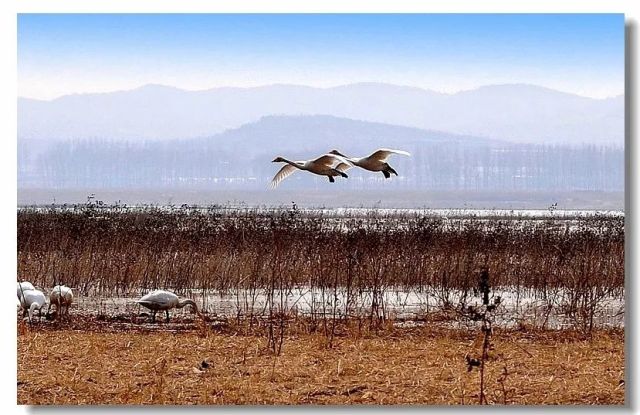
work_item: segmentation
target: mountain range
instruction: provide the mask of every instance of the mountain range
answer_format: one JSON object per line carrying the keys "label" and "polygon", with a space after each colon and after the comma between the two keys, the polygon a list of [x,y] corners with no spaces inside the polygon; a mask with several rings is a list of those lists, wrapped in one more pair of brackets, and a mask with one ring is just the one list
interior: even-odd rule
{"label": "mountain range", "polygon": [[[349,119],[501,140],[517,143],[624,144],[624,96],[602,99],[593,99],[532,85],[514,84],[488,86],[453,94],[445,94],[418,88],[378,83],[361,83],[328,88],[291,85],[276,85],[248,88],[223,87],[199,91],[189,91],[161,85],[148,85],[125,91],[69,95],[48,101],[18,97],[18,139],[55,141],[73,139],[102,139],[134,141],[183,139],[210,136],[256,122],[265,116],[282,115],[327,115]],[[304,141],[303,131],[297,131],[294,136]]]}

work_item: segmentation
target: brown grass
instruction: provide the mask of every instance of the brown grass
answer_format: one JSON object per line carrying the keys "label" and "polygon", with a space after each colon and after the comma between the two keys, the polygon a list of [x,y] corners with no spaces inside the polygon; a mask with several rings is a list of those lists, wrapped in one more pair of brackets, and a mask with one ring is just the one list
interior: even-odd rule
{"label": "brown grass", "polygon": [[[371,337],[339,337],[329,350],[325,336],[308,334],[287,337],[279,358],[268,351],[266,337],[241,336],[200,331],[172,332],[81,332],[65,329],[57,331],[34,329],[21,325],[18,338],[18,404],[477,404],[479,379],[477,369],[467,373],[466,353],[478,353],[479,342],[475,335],[460,331],[436,328],[390,330]],[[490,404],[623,404],[625,399],[624,372],[624,332],[597,330],[589,338],[572,332],[495,332],[487,370],[487,399]]]}
{"label": "brown grass", "polygon": [[476,285],[478,267],[489,268],[492,286],[512,287],[522,294],[543,291],[545,300],[551,289],[564,289],[574,294],[567,301],[573,306],[586,295],[591,302],[594,294],[624,296],[624,218],[603,216],[531,220],[516,217],[483,219],[472,216],[454,219],[406,214],[329,217],[319,214],[302,213],[297,209],[278,209],[268,212],[229,212],[213,209],[208,212],[186,209],[168,212],[157,209],[114,211],[87,206],[73,211],[34,211],[22,208],[17,215],[18,280],[24,279],[42,287],[52,287],[61,281],[85,294],[114,295],[138,294],[152,288],[170,289],[183,292],[189,289],[225,291],[239,289],[270,290],[274,284],[285,289],[297,286],[320,288],[347,287],[354,293],[400,287],[407,289],[435,289],[445,294],[455,289],[468,291]]}

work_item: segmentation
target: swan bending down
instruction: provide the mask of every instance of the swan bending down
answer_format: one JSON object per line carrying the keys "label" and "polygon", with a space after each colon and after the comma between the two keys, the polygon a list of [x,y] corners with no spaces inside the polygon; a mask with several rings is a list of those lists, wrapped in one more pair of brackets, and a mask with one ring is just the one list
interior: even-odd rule
{"label": "swan bending down", "polygon": [[334,177],[340,176],[346,178],[349,176],[343,171],[336,169],[337,166],[343,164],[351,166],[351,162],[342,156],[334,154],[326,154],[316,159],[304,161],[290,161],[282,157],[278,157],[272,161],[288,163],[279,170],[272,180],[270,186],[273,188],[277,187],[280,182],[291,175],[297,170],[304,170],[319,175],[328,176],[330,183],[336,182]]}
{"label": "swan bending down", "polygon": [[19,300],[22,296],[24,291],[33,290],[35,290],[35,287],[29,282],[24,281],[22,282],[17,283],[17,296]]}
{"label": "swan bending down", "polygon": [[46,303],[46,297],[41,291],[33,289],[35,290],[30,290],[24,291],[21,300],[23,310],[23,317],[28,314],[30,320],[31,320],[36,309],[38,311],[40,319],[42,315],[42,309]]}
{"label": "swan bending down", "polygon": [[169,310],[175,308],[182,308],[187,305],[191,305],[197,314],[202,318],[204,318],[194,301],[190,299],[187,299],[180,301],[177,295],[171,292],[163,290],[156,290],[147,294],[140,299],[136,301],[139,304],[151,310],[152,310],[152,322],[155,322],[156,312],[164,310],[166,313],[166,321],[169,322]]}
{"label": "swan bending down", "polygon": [[385,178],[390,178],[391,174],[399,175],[387,162],[388,158],[393,154],[397,154],[409,156],[411,154],[403,150],[383,149],[385,148],[377,150],[369,156],[360,158],[351,158],[344,155],[337,150],[332,150],[330,153],[344,158],[350,162],[350,164],[341,164],[337,166],[337,170],[344,172],[353,166],[357,166],[369,171],[378,172],[382,172]]}
{"label": "swan bending down", "polygon": [[50,293],[49,298],[49,306],[47,310],[47,315],[49,315],[49,312],[52,305],[56,305],[57,312],[61,315],[68,315],[70,306],[73,301],[73,294],[72,289],[66,286],[62,285],[56,285]]}

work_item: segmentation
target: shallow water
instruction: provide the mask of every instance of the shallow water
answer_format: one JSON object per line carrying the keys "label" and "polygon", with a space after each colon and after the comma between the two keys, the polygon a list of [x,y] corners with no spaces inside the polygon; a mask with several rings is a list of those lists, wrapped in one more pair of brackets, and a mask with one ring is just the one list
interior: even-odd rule
{"label": "shallow water", "polygon": [[[479,209],[457,208],[452,209],[380,208],[351,208],[295,208],[297,212],[308,215],[321,215],[331,217],[357,217],[373,215],[382,217],[405,216],[429,216],[447,219],[476,218],[531,219],[541,219],[554,218],[561,219],[594,217],[598,216],[615,217],[624,217],[624,210],[589,210],[567,209]],[[109,205],[94,206],[95,209],[106,212],[135,212],[149,210],[164,212],[189,212],[227,214],[242,214],[257,213],[261,214],[278,213],[292,210],[286,207],[209,206],[138,205],[133,204],[117,206]],[[47,205],[19,206],[18,210],[25,209],[42,212],[52,211],[84,211],[88,205],[79,204],[77,205]]]}
{"label": "shallow water", "polygon": [[[460,314],[461,293],[452,291],[447,296],[450,307],[443,308],[444,295],[434,292],[423,292],[400,290],[386,290],[382,296],[375,296],[370,292],[364,292],[359,295],[352,295],[347,308],[346,304],[347,294],[344,290],[336,293],[303,287],[284,292],[275,292],[271,299],[263,290],[254,291],[242,290],[226,293],[210,291],[204,295],[199,289],[180,297],[194,299],[200,308],[214,318],[244,318],[250,316],[267,319],[271,310],[275,313],[283,312],[291,316],[297,315],[305,317],[329,318],[333,315],[366,318],[373,316],[390,318],[402,325],[420,325],[437,315],[439,319],[447,320],[449,325],[464,327],[478,324]],[[568,315],[561,306],[564,293],[559,291],[545,299],[538,293],[519,295],[513,289],[503,289],[492,292],[491,303],[498,295],[502,300],[493,315],[494,324],[499,327],[515,327],[523,325],[553,329],[562,329],[574,327],[581,321],[579,317]],[[73,307],[87,314],[120,315],[138,315],[149,311],[135,302],[141,295],[123,297],[78,297]],[[594,316],[594,327],[624,327],[624,301],[620,298],[609,297],[602,299]],[[481,307],[481,298],[469,297],[463,301],[466,306]],[[190,307],[170,311],[171,315],[182,315],[191,313]]]}

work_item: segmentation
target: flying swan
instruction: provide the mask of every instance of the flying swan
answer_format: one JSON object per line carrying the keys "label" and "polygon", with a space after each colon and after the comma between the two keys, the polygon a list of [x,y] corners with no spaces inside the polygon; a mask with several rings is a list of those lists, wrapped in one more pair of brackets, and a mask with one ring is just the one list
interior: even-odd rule
{"label": "flying swan", "polygon": [[190,299],[187,299],[180,301],[178,296],[171,292],[163,290],[156,290],[147,294],[135,302],[141,305],[151,310],[152,310],[152,322],[155,322],[156,312],[164,310],[166,314],[166,321],[169,322],[169,310],[175,308],[182,308],[187,305],[191,305],[197,314],[202,318],[204,318],[194,301]]}
{"label": "flying swan", "polygon": [[337,166],[337,170],[344,172],[353,166],[357,166],[369,171],[378,172],[382,172],[385,178],[390,178],[391,174],[399,175],[387,162],[388,158],[393,154],[397,154],[410,156],[410,153],[402,150],[384,149],[385,148],[377,150],[369,156],[360,158],[350,158],[344,155],[337,150],[332,150],[329,154],[340,156],[351,163],[342,163]]}
{"label": "flying swan", "polygon": [[273,188],[277,187],[280,182],[291,175],[298,169],[310,172],[319,175],[328,176],[330,183],[336,182],[334,177],[340,176],[346,178],[348,177],[346,173],[337,169],[336,166],[343,164],[351,166],[351,162],[342,156],[334,154],[326,154],[316,159],[304,161],[290,161],[282,157],[278,157],[272,161],[288,163],[279,170],[272,180],[270,186]]}

